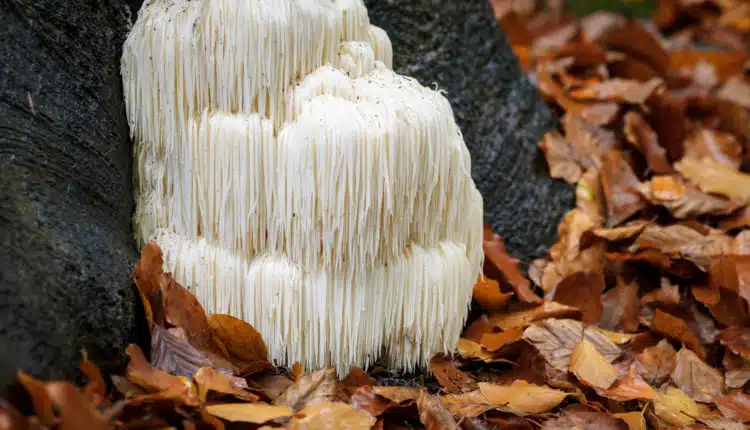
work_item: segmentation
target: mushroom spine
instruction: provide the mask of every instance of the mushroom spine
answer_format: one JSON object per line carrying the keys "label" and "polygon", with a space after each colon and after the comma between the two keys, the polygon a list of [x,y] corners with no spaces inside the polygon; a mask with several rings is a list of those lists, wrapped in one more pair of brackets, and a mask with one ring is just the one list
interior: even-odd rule
{"label": "mushroom spine", "polygon": [[370,24],[362,0],[150,0],[143,7],[124,45],[121,70],[134,152],[136,196],[135,231],[139,247],[153,239],[163,248],[166,268],[195,294],[208,313],[229,313],[254,325],[268,345],[270,357],[280,364],[302,363],[308,369],[331,365],[342,375],[353,365],[365,367],[384,354],[390,366],[407,371],[424,364],[436,353],[454,349],[468,312],[472,288],[482,264],[482,199],[472,180],[470,157],[448,101],[443,95],[391,70],[392,48],[386,32]]}

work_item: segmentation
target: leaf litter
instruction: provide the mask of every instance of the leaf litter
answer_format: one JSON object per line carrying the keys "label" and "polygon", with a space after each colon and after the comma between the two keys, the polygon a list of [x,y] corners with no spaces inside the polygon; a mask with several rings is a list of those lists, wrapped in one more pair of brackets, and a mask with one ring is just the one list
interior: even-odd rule
{"label": "leaf litter", "polygon": [[404,428],[631,429],[741,429],[750,425],[750,145],[749,6],[740,0],[660,1],[650,20],[636,20],[613,12],[598,12],[580,19],[567,12],[560,2],[492,0],[496,15],[522,65],[549,106],[561,116],[560,129],[550,131],[539,143],[552,176],[575,186],[576,207],[560,221],[558,239],[547,255],[533,262],[526,271],[506,249],[502,238],[485,225],[485,267],[474,288],[474,306],[454,355],[436,355],[423,375],[392,375],[377,363],[368,369],[354,369],[340,381],[332,369],[279,368],[268,361],[266,344],[254,327],[228,315],[207,315],[196,299],[164,270],[161,249],[152,242],[144,248],[132,274],[144,306],[151,337],[150,352],[131,344],[125,352],[130,361],[124,375],[104,378],[85,351],[80,364],[84,385],[63,381],[42,381],[20,372],[17,378],[29,396],[33,416],[23,416],[13,404],[0,398],[0,427],[37,429],[202,428]]}

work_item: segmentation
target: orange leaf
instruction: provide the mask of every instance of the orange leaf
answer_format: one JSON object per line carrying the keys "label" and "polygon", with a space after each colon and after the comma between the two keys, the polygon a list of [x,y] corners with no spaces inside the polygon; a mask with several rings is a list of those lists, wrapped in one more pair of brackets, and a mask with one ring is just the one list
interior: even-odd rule
{"label": "orange leaf", "polygon": [[646,348],[636,356],[636,367],[640,375],[652,384],[658,386],[662,385],[669,377],[673,370],[675,365],[676,351],[667,340],[663,339],[655,346]]}
{"label": "orange leaf", "polygon": [[184,402],[186,404],[197,404],[197,400],[194,395],[193,391],[193,387],[189,380],[182,377],[175,376],[155,368],[149,364],[140,348],[136,344],[131,344],[126,348],[125,353],[130,359],[126,371],[126,376],[129,381],[151,392],[168,392],[174,395],[174,398]]}
{"label": "orange leaf", "polygon": [[697,184],[700,189],[705,192],[719,194],[746,204],[750,204],[750,174],[742,173],[737,171],[731,167],[708,158],[703,158],[699,160],[691,158],[685,158],[675,164],[675,168],[684,176]]}
{"label": "orange leaf", "polygon": [[644,400],[653,400],[655,393],[654,389],[639,376],[635,375],[628,375],[619,379],[609,388],[605,390],[596,390],[599,394],[610,399],[618,401],[627,401],[639,399]]}
{"label": "orange leaf", "polygon": [[606,153],[603,160],[602,175],[602,183],[607,207],[608,215],[607,226],[614,226],[619,224],[645,207],[645,202],[637,189],[639,182],[627,160],[623,158],[622,154],[619,150],[613,149]]}
{"label": "orange leaf", "polygon": [[287,406],[277,406],[259,403],[252,404],[244,403],[232,403],[230,404],[215,404],[206,406],[206,411],[210,414],[231,422],[239,422],[257,424],[261,424],[279,418],[291,416],[293,413]]}
{"label": "orange leaf", "polygon": [[88,354],[84,351],[82,359],[79,366],[82,372],[87,377],[87,383],[83,389],[83,393],[87,400],[97,407],[101,404],[105,397],[106,393],[106,384],[98,367],[88,360]]}
{"label": "orange leaf", "polygon": [[205,402],[209,392],[215,392],[220,394],[231,395],[239,399],[254,402],[260,400],[260,397],[245,390],[248,386],[244,379],[234,377],[221,373],[210,367],[201,367],[193,377],[198,387],[198,394],[201,401]]}
{"label": "orange leaf", "polygon": [[446,392],[451,393],[464,393],[474,390],[477,386],[476,381],[467,374],[458,369],[453,363],[441,355],[437,355],[430,360],[429,370],[441,385],[445,388]]}
{"label": "orange leaf", "polygon": [[495,273],[499,273],[503,279],[506,279],[515,292],[517,296],[521,301],[529,303],[541,303],[542,299],[534,293],[531,289],[530,281],[521,273],[518,260],[510,256],[505,249],[504,241],[500,235],[493,234],[492,239],[484,241],[483,246],[485,255],[488,263]]}
{"label": "orange leaf", "polygon": [[81,429],[98,430],[109,430],[113,428],[108,421],[93,404],[92,405],[76,386],[69,382],[52,382],[45,384],[45,389],[49,397],[59,412],[61,423],[58,430],[77,430]]}
{"label": "orange leaf", "polygon": [[665,150],[659,143],[658,136],[648,123],[644,120],[642,116],[635,111],[629,111],[624,118],[624,133],[628,141],[643,154],[650,170],[655,173],[660,174],[664,174],[672,172],[673,170],[667,159],[667,155]]}
{"label": "orange leaf", "polygon": [[502,406],[506,405],[525,413],[540,413],[548,411],[559,405],[568,395],[567,393],[544,386],[540,386],[529,383],[523,380],[516,380],[509,386],[503,386],[486,383],[480,383],[479,386],[482,393],[487,401],[495,405]]}
{"label": "orange leaf", "polygon": [[233,363],[239,367],[245,367],[252,363],[263,361],[267,361],[267,348],[260,334],[249,324],[241,320],[228,315],[220,314],[212,314],[207,317],[207,321],[214,334],[225,347],[228,353],[228,357]]}
{"label": "orange leaf", "polygon": [[574,347],[571,353],[570,360],[570,371],[581,381],[594,388],[605,390],[611,387],[618,378],[619,372],[608,360],[603,357],[593,345],[585,340],[583,340]]}
{"label": "orange leaf", "polygon": [[513,293],[503,293],[500,289],[499,283],[480,274],[474,286],[473,293],[473,298],[484,310],[491,311],[498,311],[504,309],[513,296]]}
{"label": "orange leaf", "polygon": [[39,418],[42,424],[51,427],[57,424],[59,420],[54,411],[54,406],[52,400],[46,391],[44,383],[20,371],[17,374],[18,381],[22,384],[29,395],[36,414]]}
{"label": "orange leaf", "polygon": [[538,145],[545,155],[546,160],[548,164],[550,176],[564,180],[570,184],[576,184],[583,174],[583,170],[576,159],[568,142],[558,131],[551,131],[544,135]]}
{"label": "orange leaf", "polygon": [[581,312],[582,321],[588,323],[596,323],[599,319],[602,312],[601,295],[605,288],[605,280],[603,274],[598,271],[586,270],[573,273],[567,276],[555,287],[552,298],[556,302],[579,309]]}
{"label": "orange leaf", "polygon": [[490,316],[490,321],[501,329],[506,330],[516,327],[525,327],[536,321],[551,318],[574,318],[580,315],[580,311],[573,307],[568,306],[552,301],[546,301],[539,306],[529,309],[514,312],[502,313],[495,313]]}
{"label": "orange leaf", "polygon": [[454,429],[458,427],[453,415],[440,401],[440,397],[427,394],[426,390],[422,390],[417,400],[417,404],[420,420],[427,430],[443,430]]}
{"label": "orange leaf", "polygon": [[715,396],[723,394],[724,390],[724,376],[704,362],[693,352],[688,349],[683,347],[676,355],[675,366],[671,374],[671,378],[674,384],[693,399],[700,402],[711,402]]}
{"label": "orange leaf", "polygon": [[651,324],[651,329],[656,332],[672,339],[683,343],[697,354],[701,359],[705,358],[706,354],[701,344],[700,340],[688,327],[684,320],[657,309]]}
{"label": "orange leaf", "polygon": [[500,349],[504,346],[521,340],[523,335],[523,329],[520,327],[514,327],[507,330],[499,332],[489,332],[482,335],[480,344],[489,351],[496,351]]}
{"label": "orange leaf", "polygon": [[735,392],[730,394],[723,396],[714,399],[718,408],[725,417],[746,422],[750,421],[750,395],[742,392]]}
{"label": "orange leaf", "polygon": [[721,343],[733,352],[745,358],[750,358],[750,328],[746,327],[730,327],[722,331],[719,338]]}

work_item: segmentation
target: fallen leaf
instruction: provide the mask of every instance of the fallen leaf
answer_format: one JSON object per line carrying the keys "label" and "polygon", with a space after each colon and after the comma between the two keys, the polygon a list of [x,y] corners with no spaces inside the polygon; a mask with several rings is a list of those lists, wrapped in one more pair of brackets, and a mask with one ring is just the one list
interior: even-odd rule
{"label": "fallen leaf", "polygon": [[231,422],[240,422],[258,424],[262,424],[275,419],[292,416],[293,412],[291,409],[285,406],[279,406],[260,403],[232,403],[228,404],[215,404],[206,406],[206,411],[212,415]]}
{"label": "fallen leaf", "polygon": [[705,425],[709,428],[713,430],[747,430],[747,426],[742,423],[733,421],[727,419],[717,418],[709,419],[701,418],[700,422]]}
{"label": "fallen leaf", "polygon": [[721,343],[733,352],[745,358],[750,359],[750,327],[730,327],[723,330],[722,331],[719,338]]}
{"label": "fallen leaf", "polygon": [[359,410],[352,406],[341,402],[332,402],[309,405],[299,412],[295,414],[289,424],[288,428],[293,429],[321,430],[326,429],[368,430],[376,423],[376,419],[371,415],[365,411]]}
{"label": "fallen leaf", "polygon": [[538,89],[542,94],[551,98],[567,112],[582,118],[588,122],[597,126],[611,123],[616,117],[620,110],[619,104],[611,102],[599,102],[589,103],[576,100],[570,97],[562,86],[557,83],[549,72],[542,67],[537,67]]}
{"label": "fallen leaf", "polygon": [[484,383],[479,383],[479,387],[486,400],[494,405],[501,406],[507,405],[514,409],[518,410],[525,413],[540,413],[548,411],[559,405],[568,395],[567,393],[544,386],[540,386],[521,380],[516,380],[509,386],[502,386],[494,384]]}
{"label": "fallen leaf", "polygon": [[661,393],[657,392],[654,398],[654,411],[657,416],[672,425],[684,427],[695,423],[695,417],[700,416],[700,410],[695,402],[683,392],[676,388],[668,387],[666,393]]}
{"label": "fallen leaf", "polygon": [[616,287],[608,291],[601,297],[602,311],[598,326],[608,330],[630,332],[636,330],[639,326],[638,316],[639,314],[639,304],[638,297],[639,287],[637,282],[626,282],[619,278]]}
{"label": "fallen leaf", "polygon": [[718,163],[726,165],[736,170],[740,167],[742,157],[743,147],[740,141],[732,134],[708,128],[702,127],[690,134],[685,141],[685,152],[684,157],[699,160],[705,158],[709,158]]}
{"label": "fallen leaf", "polygon": [[731,133],[746,141],[750,138],[750,112],[742,106],[732,102],[724,100],[718,100],[715,107],[717,117],[719,120],[717,127],[721,130]]}
{"label": "fallen leaf", "polygon": [[523,327],[514,327],[507,330],[499,332],[489,332],[482,335],[480,344],[489,351],[496,351],[502,348],[503,346],[514,343],[522,339],[523,333]]}
{"label": "fallen leaf", "polygon": [[158,392],[168,392],[178,399],[187,404],[195,404],[197,400],[193,391],[193,387],[190,381],[186,378],[173,375],[153,367],[148,363],[140,348],[134,344],[130,344],[125,351],[130,360],[126,370],[125,375],[129,381],[146,390],[153,393]]}
{"label": "fallen leaf", "polygon": [[585,270],[568,275],[559,282],[552,293],[552,300],[565,305],[577,308],[581,311],[581,318],[584,323],[596,323],[599,319],[602,313],[602,306],[600,297],[606,286],[603,274],[599,271]]}
{"label": "fallen leaf", "polygon": [[255,389],[259,389],[271,399],[274,400],[278,398],[290,387],[294,385],[294,381],[285,375],[267,374],[262,375],[255,375],[251,381],[252,387]]}
{"label": "fallen leaf", "polygon": [[709,268],[709,280],[713,289],[720,289],[729,291],[734,293],[743,299],[748,304],[750,304],[750,255],[722,255],[721,258],[715,259]]}
{"label": "fallen leaf", "polygon": [[661,277],[660,288],[651,291],[641,297],[641,304],[644,305],[660,304],[665,305],[679,305],[681,301],[679,287],[680,286],[672,284],[668,279],[669,278]]}
{"label": "fallen leaf", "polygon": [[617,226],[645,207],[645,202],[638,191],[639,182],[630,165],[619,150],[614,149],[604,154],[601,179],[607,208],[607,226]]}
{"label": "fallen leaf", "polygon": [[138,290],[143,304],[146,317],[150,328],[153,323],[162,324],[161,299],[160,294],[161,290],[165,285],[167,280],[163,272],[163,259],[162,252],[157,243],[152,241],[142,248],[139,261],[135,265],[133,275],[134,280]]}
{"label": "fallen leaf", "polygon": [[498,311],[504,309],[513,296],[513,293],[505,293],[501,291],[499,283],[480,274],[473,288],[473,298],[485,311]]}
{"label": "fallen leaf", "polygon": [[677,387],[688,395],[693,399],[700,402],[711,402],[714,397],[720,395],[724,392],[724,386],[723,375],[700,359],[696,354],[688,349],[683,347],[676,355],[675,366],[671,374],[671,379]]}
{"label": "fallen leaf", "polygon": [[639,184],[637,189],[650,204],[664,206],[675,218],[682,219],[692,218],[705,215],[723,215],[731,213],[738,208],[737,204],[726,199],[701,192],[697,187],[685,183],[675,176],[655,176],[648,182]]}
{"label": "fallen leaf", "polygon": [[618,401],[627,401],[639,399],[642,400],[653,400],[655,393],[654,389],[638,375],[631,375],[629,374],[617,380],[610,388],[604,390],[598,389],[597,393],[604,397]]}
{"label": "fallen leaf", "polygon": [[750,203],[750,174],[741,173],[726,165],[715,161],[709,158],[703,158],[699,160],[691,158],[685,158],[675,164],[676,170],[696,184],[703,192],[719,194],[742,203],[746,205]]}
{"label": "fallen leaf", "polygon": [[486,333],[491,333],[496,326],[491,321],[486,314],[482,314],[480,317],[475,320],[465,328],[462,337],[477,343],[481,343],[482,336]]}
{"label": "fallen leaf", "polygon": [[671,339],[681,342],[696,353],[702,359],[706,357],[706,353],[702,346],[700,339],[693,333],[687,325],[684,320],[662,311],[661,309],[656,309],[650,328],[654,331]]}
{"label": "fallen leaf", "polygon": [[523,336],[525,340],[537,348],[551,366],[558,370],[568,372],[570,363],[572,351],[582,340],[586,340],[593,345],[606,360],[610,363],[621,355],[621,350],[605,335],[594,328],[585,327],[582,322],[571,320],[547,319],[525,329]]}
{"label": "fallen leaf", "polygon": [[591,230],[590,233],[595,236],[606,240],[612,242],[631,239],[639,235],[639,234],[650,224],[641,220],[635,220],[621,226],[612,228],[596,228]]}
{"label": "fallen leaf", "polygon": [[628,425],[609,412],[592,412],[588,410],[570,410],[571,406],[565,409],[565,417],[568,418],[575,429],[588,430],[628,430]]}
{"label": "fallen leaf", "polygon": [[215,392],[220,394],[231,395],[239,399],[254,402],[259,401],[260,397],[246,390],[248,386],[244,379],[232,377],[228,375],[221,373],[210,367],[202,367],[194,374],[194,379],[198,389],[198,395],[201,402],[205,402],[209,392]]}
{"label": "fallen leaf", "polygon": [[483,246],[486,262],[488,262],[496,273],[500,274],[511,286],[520,300],[529,303],[541,303],[543,300],[532,291],[530,281],[521,273],[518,260],[510,256],[507,252],[502,237],[494,233],[491,240],[485,240]]}
{"label": "fallen leaf", "polygon": [[660,145],[666,149],[668,155],[668,159],[673,161],[681,159],[684,154],[684,141],[690,128],[690,122],[687,116],[685,104],[675,100],[665,94],[657,95],[648,100],[647,105],[646,120],[651,125],[658,136]]}
{"label": "fallen leaf", "polygon": [[303,376],[291,386],[280,396],[274,402],[275,405],[279,405],[288,406],[297,412],[309,406],[320,405],[336,401],[340,399],[340,395],[338,391],[337,380],[335,370],[331,368],[324,368]]}
{"label": "fallen leaf", "polygon": [[464,338],[460,338],[456,346],[457,352],[465,359],[477,359],[486,362],[491,362],[497,360],[493,353],[484,349],[480,343]]}
{"label": "fallen leaf", "polygon": [[427,430],[452,430],[458,427],[453,415],[440,401],[440,397],[428,394],[424,389],[420,394],[417,400],[417,404],[420,420]]}
{"label": "fallen leaf", "polygon": [[554,178],[562,179],[571,184],[577,183],[583,173],[583,170],[573,154],[571,146],[563,136],[558,131],[552,131],[545,134],[539,143],[539,147],[545,155],[546,160],[548,164],[550,176]]}
{"label": "fallen leaf", "polygon": [[569,367],[571,372],[581,381],[594,388],[605,390],[611,387],[618,378],[619,372],[607,359],[603,357],[593,345],[585,340],[583,340],[574,347],[571,353]]}
{"label": "fallen leaf", "polygon": [[17,374],[17,378],[24,387],[30,398],[35,412],[42,424],[51,427],[60,422],[55,413],[53,402],[46,390],[44,383],[20,371]]}
{"label": "fallen leaf", "polygon": [[667,159],[667,155],[665,149],[660,146],[657,134],[643,118],[642,116],[635,111],[629,111],[624,118],[624,133],[628,141],[643,154],[650,170],[655,173],[660,174],[664,174],[672,172],[673,170]]}
{"label": "fallen leaf", "polygon": [[372,377],[358,367],[354,366],[356,367],[352,367],[347,375],[341,382],[343,386],[351,388],[356,388],[364,386],[372,386],[377,385],[376,379]]}
{"label": "fallen leaf", "polygon": [[657,71],[660,75],[664,76],[668,73],[671,63],[670,57],[660,42],[652,34],[647,31],[639,24],[634,21],[629,20],[621,25],[614,25],[600,35],[597,41],[602,44],[610,48],[627,54],[639,60],[646,62]]}
{"label": "fallen leaf", "polygon": [[87,382],[83,389],[83,394],[87,401],[97,407],[101,405],[106,395],[106,384],[98,367],[89,361],[87,353],[84,351],[82,359],[79,366],[83,374],[86,376]]}
{"label": "fallen leaf", "polygon": [[453,415],[462,419],[476,417],[483,414],[488,411],[495,408],[493,404],[489,404],[479,389],[459,395],[445,395],[440,397],[441,402]]}
{"label": "fallen leaf", "polygon": [[497,313],[490,316],[490,321],[496,326],[503,330],[507,330],[516,327],[525,327],[531,325],[533,322],[550,318],[572,318],[581,315],[578,309],[549,300],[533,308],[515,312],[501,313]]}
{"label": "fallen leaf", "polygon": [[742,392],[734,392],[714,399],[718,408],[726,418],[746,422],[750,422],[750,395]]}
{"label": "fallen leaf", "polygon": [[747,109],[750,108],[750,86],[743,76],[738,74],[728,79],[715,96],[719,99],[734,103]]}
{"label": "fallen leaf", "polygon": [[375,393],[373,386],[361,386],[354,391],[351,396],[350,403],[358,409],[366,411],[375,417],[413,405],[414,401],[408,401],[403,404],[388,399]]}
{"label": "fallen leaf", "polygon": [[616,138],[613,133],[606,131],[602,128],[587,122],[583,119],[567,112],[562,119],[562,123],[565,133],[565,137],[571,146],[573,154],[583,169],[601,168],[601,155],[616,144]]}
{"label": "fallen leaf", "polygon": [[207,321],[214,334],[221,342],[225,347],[228,353],[228,357],[233,363],[239,367],[246,367],[248,364],[260,361],[267,361],[268,357],[267,348],[260,334],[249,324],[241,320],[225,314],[212,314],[207,317]]}
{"label": "fallen leaf", "polygon": [[628,425],[628,430],[647,430],[647,426],[645,418],[641,412],[628,412],[624,413],[617,413],[613,415],[623,421]]}
{"label": "fallen leaf", "polygon": [[466,373],[460,370],[449,360],[440,353],[431,359],[429,366],[430,371],[441,385],[445,388],[446,392],[456,394],[468,392],[477,388],[476,381]]}
{"label": "fallen leaf", "polygon": [[212,366],[211,360],[202,352],[197,349],[186,340],[186,336],[182,328],[166,329],[159,325],[152,326],[151,349],[151,365],[155,368],[174,375],[190,378],[202,367]]}
{"label": "fallen leaf", "polygon": [[411,400],[415,400],[420,396],[421,389],[417,387],[408,387],[386,386],[385,387],[377,386],[372,388],[375,393],[385,398],[398,403],[402,403]]}
{"label": "fallen leaf", "polygon": [[[591,168],[585,172],[576,186],[576,207],[578,211],[587,217],[594,225],[599,226],[604,224],[606,215],[603,193],[600,177],[600,169]],[[541,281],[536,283],[541,286]]]}
{"label": "fallen leaf", "polygon": [[670,62],[673,69],[687,68],[691,69],[703,62],[707,62],[713,66],[717,73],[717,77],[720,81],[724,81],[733,75],[741,72],[746,56],[738,51],[708,50],[689,49],[677,49],[669,51]]}
{"label": "fallen leaf", "polygon": [[676,355],[676,351],[666,339],[662,339],[656,346],[646,348],[641,353],[637,354],[635,363],[640,375],[653,385],[659,386],[668,380],[675,366]]}
{"label": "fallen leaf", "polygon": [[44,388],[49,398],[55,406],[60,416],[60,424],[57,428],[60,430],[76,430],[80,429],[101,430],[108,430],[113,428],[105,417],[88,400],[75,385],[69,382],[50,382],[45,384]]}
{"label": "fallen leaf", "polygon": [[611,101],[622,103],[639,104],[644,103],[656,90],[665,83],[659,78],[654,78],[644,83],[634,80],[615,78],[600,82],[594,83],[584,87],[570,91],[571,98],[582,100]]}

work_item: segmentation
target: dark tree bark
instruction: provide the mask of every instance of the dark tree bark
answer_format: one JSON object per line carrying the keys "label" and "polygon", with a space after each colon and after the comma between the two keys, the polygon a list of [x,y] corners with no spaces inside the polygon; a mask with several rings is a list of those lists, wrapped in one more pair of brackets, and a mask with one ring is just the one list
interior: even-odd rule
{"label": "dark tree bark", "polygon": [[83,349],[105,371],[120,371],[126,362],[123,350],[127,344],[143,338],[144,328],[135,317],[139,302],[131,280],[132,266],[138,257],[132,237],[130,218],[133,210],[131,152],[119,70],[121,47],[130,25],[130,13],[123,0],[2,0],[0,8],[0,394],[9,390],[19,369],[41,378],[75,378]]}
{"label": "dark tree bark", "polygon": [[393,41],[394,67],[398,73],[415,77],[424,85],[443,88],[454,109],[456,119],[472,156],[472,174],[484,199],[486,220],[504,237],[509,252],[524,263],[544,254],[554,241],[558,224],[565,212],[574,205],[573,189],[565,183],[549,176],[543,155],[536,145],[545,132],[556,126],[556,120],[523,73],[505,36],[498,27],[489,0],[365,0],[372,23],[384,29]]}

